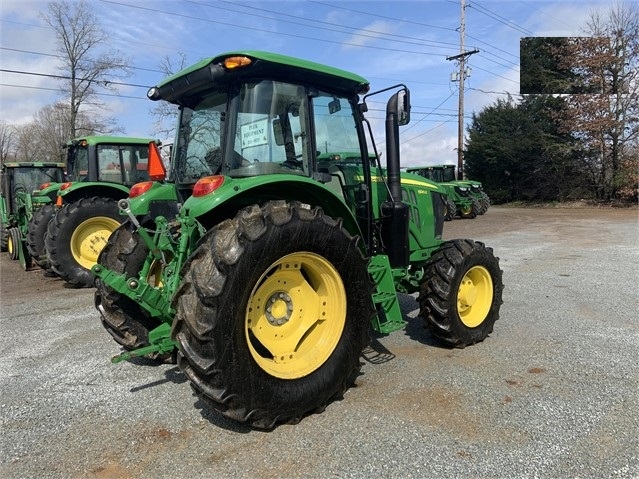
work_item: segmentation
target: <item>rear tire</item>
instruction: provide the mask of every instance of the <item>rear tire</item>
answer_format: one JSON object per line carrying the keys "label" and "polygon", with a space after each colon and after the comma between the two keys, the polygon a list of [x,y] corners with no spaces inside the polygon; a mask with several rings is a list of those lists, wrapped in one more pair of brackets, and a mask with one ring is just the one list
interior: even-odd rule
{"label": "rear tire", "polygon": [[261,429],[270,429],[280,422],[296,423],[309,413],[321,410],[333,399],[340,398],[354,380],[361,366],[359,356],[369,340],[370,321],[374,312],[371,299],[372,286],[367,269],[367,262],[357,245],[358,239],[349,235],[341,226],[341,222],[325,216],[320,208],[309,209],[296,202],[272,201],[261,207],[254,205],[241,210],[234,219],[222,222],[207,233],[183,269],[183,280],[174,298],[176,313],[173,336],[180,344],[178,363],[195,388],[211,405],[225,416]]}
{"label": "rear tire", "polygon": [[56,207],[52,204],[47,204],[37,209],[30,220],[28,225],[27,242],[27,248],[29,253],[36,265],[45,270],[50,270],[50,265],[47,257],[45,243],[45,238],[50,220],[56,215]]}
{"label": "rear tire", "polygon": [[455,218],[457,214],[457,210],[456,206],[453,201],[447,198],[445,201],[445,205],[444,206],[445,210],[444,219],[446,221],[451,221]]}
{"label": "rear tire", "polygon": [[448,345],[461,348],[483,341],[493,330],[494,323],[498,320],[503,291],[502,272],[499,268],[499,259],[494,256],[491,248],[485,247],[483,243],[466,240],[453,240],[446,243],[432,255],[426,266],[424,280],[421,285],[418,301],[420,305],[420,315],[433,335]]}
{"label": "rear tire", "polygon": [[99,253],[106,244],[110,235],[120,224],[124,217],[120,216],[116,201],[105,198],[94,197],[82,199],[74,203],[68,204],[58,210],[55,216],[49,223],[45,243],[48,259],[53,270],[64,280],[69,284],[76,287],[94,287],[94,277],[90,269],[97,261]]}
{"label": "rear tire", "polygon": [[21,247],[20,242],[21,242],[19,229],[16,227],[12,227],[8,229],[8,234],[7,249],[11,260],[19,260],[19,248]]}
{"label": "rear tire", "polygon": [[[103,326],[116,342],[129,351],[149,345],[149,331],[160,325],[160,321],[152,317],[136,302],[112,289],[97,278],[95,282],[96,291],[94,297],[95,305],[101,316],[101,322]],[[126,273],[128,277],[138,277],[149,252],[145,244],[135,232],[135,226],[129,221],[127,221],[112,233],[106,245],[102,250],[97,262],[106,269],[119,273]],[[166,356],[155,353],[155,354],[144,356],[155,360],[160,359],[164,360]]]}
{"label": "rear tire", "polygon": [[9,236],[8,229],[6,228],[4,224],[0,224],[0,252],[4,252],[8,251],[8,240]]}

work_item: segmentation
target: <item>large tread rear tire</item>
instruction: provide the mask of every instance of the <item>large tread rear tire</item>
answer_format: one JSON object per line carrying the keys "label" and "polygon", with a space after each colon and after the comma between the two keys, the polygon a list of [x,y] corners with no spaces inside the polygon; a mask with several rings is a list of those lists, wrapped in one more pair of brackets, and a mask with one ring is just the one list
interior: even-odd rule
{"label": "large tread rear tire", "polygon": [[420,315],[433,335],[447,345],[462,348],[484,340],[493,330],[494,323],[498,320],[503,291],[502,272],[499,267],[499,260],[488,247],[482,243],[470,240],[455,240],[444,243],[432,256],[427,263],[418,301],[420,305]]}
{"label": "large tread rear tire", "polygon": [[455,203],[451,200],[447,198],[445,201],[445,209],[444,220],[447,221],[451,221],[456,217],[457,213],[457,209]]}
{"label": "large tread rear tire", "polygon": [[94,277],[90,269],[97,261],[100,252],[107,242],[110,235],[119,225],[125,217],[120,216],[116,201],[108,198],[93,197],[83,199],[65,206],[58,210],[55,216],[49,223],[45,243],[48,259],[53,270],[65,281],[70,285],[76,287],[94,287]]}
{"label": "large tread rear tire", "polygon": [[[305,207],[298,202],[272,201],[261,207],[254,205],[241,210],[234,219],[224,221],[209,231],[182,270],[183,280],[174,298],[176,313],[172,337],[179,342],[178,363],[194,387],[211,405],[225,416],[261,429],[270,429],[281,423],[296,423],[309,413],[323,410],[330,401],[341,397],[354,381],[361,367],[359,356],[369,340],[370,321],[374,313],[371,297],[372,285],[367,269],[367,262],[357,245],[359,238],[350,236],[341,226],[341,222],[324,215],[321,209]],[[305,331],[299,340],[295,337],[291,354],[280,354],[278,341],[288,342],[290,331]],[[273,303],[272,315],[266,306]]]}
{"label": "large tread rear tire", "polygon": [[[136,302],[114,290],[97,278],[95,282],[96,291],[94,297],[95,305],[100,313],[102,325],[118,344],[130,351],[149,345],[149,331],[160,325],[160,321],[153,317]],[[139,235],[135,233],[135,226],[129,221],[127,221],[112,233],[106,245],[102,250],[97,262],[106,269],[119,273],[126,273],[128,277],[138,277],[149,251]],[[152,359],[164,359],[164,356],[155,354],[146,356]]]}
{"label": "large tread rear tire", "polygon": [[4,252],[8,251],[8,240],[9,236],[8,229],[6,228],[4,224],[0,224],[0,252]]}
{"label": "large tread rear tire", "polygon": [[30,220],[28,225],[27,240],[27,249],[29,253],[36,265],[45,270],[50,270],[50,265],[47,256],[45,244],[45,238],[50,220],[55,216],[57,208],[52,204],[47,204],[37,209]]}

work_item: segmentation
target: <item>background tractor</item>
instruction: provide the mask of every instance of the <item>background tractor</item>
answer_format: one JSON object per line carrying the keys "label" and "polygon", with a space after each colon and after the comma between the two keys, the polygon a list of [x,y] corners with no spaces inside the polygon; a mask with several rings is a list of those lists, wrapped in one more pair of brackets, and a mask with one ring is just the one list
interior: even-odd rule
{"label": "background tractor", "polygon": [[[449,205],[449,210],[454,211],[452,217],[459,213],[461,217],[468,218],[473,218],[477,215],[481,215],[485,213],[491,204],[488,196],[483,190],[481,182],[470,180],[456,180],[455,165],[432,165],[425,167],[416,167],[408,168],[407,171],[430,179],[444,185],[450,193],[455,199],[451,199],[455,206],[455,208]],[[465,198],[471,198],[471,206],[469,207]]]}
{"label": "background tractor", "polygon": [[134,184],[149,178],[147,169],[149,145],[153,139],[103,136],[87,136],[67,142],[67,164],[70,181],[58,184],[56,202],[40,209],[34,214],[28,225],[28,249],[36,264],[47,270],[51,270],[68,283],[77,287],[93,287],[93,277],[89,269],[97,262],[98,255],[112,231],[116,229],[123,220],[117,207],[117,201],[128,196],[130,187]]}
{"label": "background tractor", "polygon": [[[442,241],[444,189],[419,175],[400,172],[399,127],[410,121],[409,89],[402,84],[394,87],[386,109],[386,167],[380,164],[370,125],[366,117],[369,83],[358,75],[315,63],[271,53],[248,51],[210,57],[176,74],[149,91],[148,98],[178,104],[180,112],[172,159],[172,172],[179,185],[195,184],[184,193],[171,185],[148,182],[133,186],[129,198],[118,203],[129,219],[112,234],[93,269],[96,279],[95,303],[104,327],[126,351],[112,359],[116,362],[141,356],[175,360],[198,394],[224,416],[267,430],[279,423],[297,421],[344,394],[360,370],[360,354],[369,341],[371,328],[384,335],[404,327],[398,293],[418,294],[420,315],[434,336],[450,346],[463,347],[484,340],[493,329],[502,301],[502,274],[491,248],[470,239]],[[155,214],[171,204],[180,203],[176,216]],[[157,148],[152,144],[149,164],[161,165]]]}
{"label": "background tractor", "polygon": [[58,185],[65,181],[64,163],[46,162],[19,162],[17,163],[3,163],[0,175],[0,213],[1,217],[0,232],[0,243],[2,251],[8,251],[11,259],[20,261],[26,270],[32,266],[32,261],[27,248],[27,237],[29,221],[37,210],[45,205],[53,203]]}

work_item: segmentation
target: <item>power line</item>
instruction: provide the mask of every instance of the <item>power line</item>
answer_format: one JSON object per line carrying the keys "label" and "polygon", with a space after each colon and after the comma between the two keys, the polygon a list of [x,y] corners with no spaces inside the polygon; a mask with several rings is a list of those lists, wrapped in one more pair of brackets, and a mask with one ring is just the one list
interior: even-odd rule
{"label": "power line", "polygon": [[[83,81],[87,81],[90,83],[95,83],[100,84],[103,86],[115,85],[135,87],[147,89],[151,87],[147,85],[141,85],[118,82],[106,80],[97,80],[99,81],[83,78],[76,78],[76,80]],[[0,72],[19,74],[52,78],[58,79],[71,80],[73,77],[59,75],[47,74],[21,71],[4,69],[0,69]]]}
{"label": "power line", "polygon": [[526,29],[490,10],[482,5],[476,1],[472,1],[474,2],[468,6],[475,9],[479,8],[478,12],[484,15],[494,19],[501,23],[522,33],[529,36],[535,36],[534,32]]}
{"label": "power line", "polygon": [[380,18],[412,24],[425,27],[445,30],[453,32],[457,31],[456,29],[445,27],[407,20],[400,19],[381,15],[377,14],[373,14],[369,12],[357,10],[352,9],[340,6],[322,2],[313,0],[307,0],[311,3],[313,3],[321,5],[331,7],[329,8],[339,9],[355,13],[367,15],[375,17]]}
{"label": "power line", "polygon": [[[42,56],[55,57],[53,58],[66,59],[62,56],[48,53],[31,51],[5,47],[0,47],[0,50],[12,51],[20,53],[24,53]],[[133,70],[137,70],[150,72],[155,73],[165,73],[160,70],[149,69],[140,67],[130,66],[125,67]]]}
{"label": "power line", "polygon": [[[422,40],[415,37],[395,34],[337,24],[309,18],[269,10],[243,4],[239,5],[243,8],[258,11],[268,12],[285,17],[311,22],[311,24],[305,23],[292,22],[289,20],[282,20],[269,16],[248,13],[203,2],[192,0],[183,0],[187,2],[203,6],[257,17],[307,27],[328,31],[348,34],[368,38],[379,39],[381,34],[388,41],[392,41],[418,45],[430,46],[436,48],[446,48],[437,44],[448,46],[456,46],[453,43],[430,40]],[[317,24],[323,24],[348,29],[355,32],[346,32],[330,28],[317,26]],[[218,0],[219,3],[224,3],[234,5],[238,5],[236,3],[223,0]],[[365,32],[373,35],[368,35],[356,32]],[[402,40],[395,40],[387,37],[394,37]]]}
{"label": "power line", "polygon": [[[457,33],[459,29],[456,29],[418,22],[391,17],[372,13],[323,2],[315,0],[306,0],[310,3],[314,3],[332,8],[370,16],[399,22],[403,22],[420,26],[445,30]],[[484,41],[470,35],[466,35],[467,37],[479,42],[480,43],[510,56],[518,60],[520,60],[518,56]],[[509,61],[485,49],[481,52],[492,55],[504,61],[508,62]],[[497,75],[487,70],[482,70],[488,73]],[[497,63],[493,60],[486,58],[488,60]],[[518,64],[513,62],[513,66]],[[453,4],[457,2],[449,2]]]}
{"label": "power line", "polygon": [[[233,24],[231,27],[249,30],[253,32],[257,31],[274,35],[280,35],[290,37],[341,45],[346,45],[372,49],[421,55],[434,56],[441,56],[441,54],[435,53],[412,51],[408,51],[404,49],[398,49],[376,46],[363,45],[359,44],[326,39],[275,31],[248,26]],[[111,0],[101,0],[102,2],[152,12],[155,14],[160,13],[190,20],[196,20],[219,25],[230,26],[227,22],[213,20],[172,12],[163,11],[156,8],[150,8],[118,2]]]}
{"label": "power line", "polygon": [[[36,90],[60,92],[60,90],[58,89],[42,87],[38,87],[22,85],[0,83],[0,86],[6,87],[10,87],[28,89]],[[125,95],[114,94],[102,93],[96,93],[97,96],[101,96],[121,98],[129,99],[142,100],[148,101],[148,98],[145,96],[138,96],[140,97]]]}

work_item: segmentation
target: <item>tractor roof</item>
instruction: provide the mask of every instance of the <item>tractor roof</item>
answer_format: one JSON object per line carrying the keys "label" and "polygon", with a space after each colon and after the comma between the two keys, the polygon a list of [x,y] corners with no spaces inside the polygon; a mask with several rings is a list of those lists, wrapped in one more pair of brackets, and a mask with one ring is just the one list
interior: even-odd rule
{"label": "tractor roof", "polygon": [[[189,98],[209,89],[214,81],[227,82],[234,79],[242,78],[255,80],[265,78],[286,81],[314,86],[329,92],[350,96],[367,93],[370,83],[364,78],[354,73],[321,64],[279,54],[260,51],[247,50],[226,53],[205,59],[167,78],[149,91],[149,98],[156,100],[162,99],[174,103],[183,103],[183,98]],[[224,78],[217,77],[213,79],[213,67],[231,58],[247,58],[248,62],[225,69]],[[152,95],[152,90],[158,93]]]}
{"label": "tractor roof", "polygon": [[87,145],[110,144],[132,144],[147,145],[151,142],[155,142],[159,143],[159,140],[150,138],[121,137],[114,136],[84,136],[73,139],[67,142],[66,147],[82,142],[86,142]]}
{"label": "tractor roof", "polygon": [[31,162],[8,162],[3,164],[3,168],[64,168],[66,167],[65,163],[58,162],[44,161],[33,161]]}

